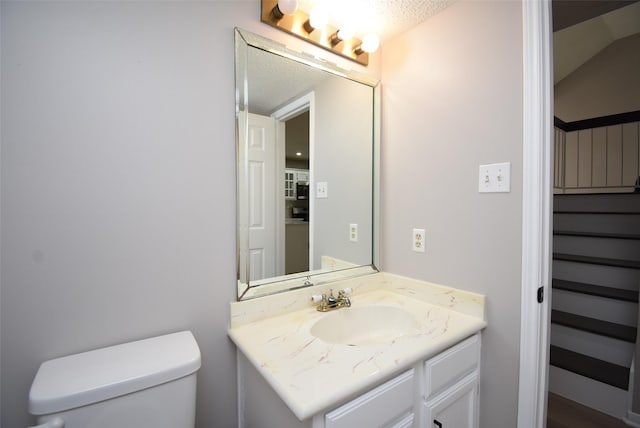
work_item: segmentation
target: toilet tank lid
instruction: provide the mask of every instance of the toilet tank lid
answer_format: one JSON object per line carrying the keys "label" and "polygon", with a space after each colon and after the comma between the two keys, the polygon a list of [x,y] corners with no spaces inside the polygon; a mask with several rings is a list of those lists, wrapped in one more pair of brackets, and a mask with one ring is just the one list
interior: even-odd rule
{"label": "toilet tank lid", "polygon": [[42,363],[35,377],[29,393],[29,410],[31,414],[36,415],[55,413],[87,405],[134,392],[187,376],[197,371],[201,364],[200,350],[190,330],[118,345],[50,360]]}

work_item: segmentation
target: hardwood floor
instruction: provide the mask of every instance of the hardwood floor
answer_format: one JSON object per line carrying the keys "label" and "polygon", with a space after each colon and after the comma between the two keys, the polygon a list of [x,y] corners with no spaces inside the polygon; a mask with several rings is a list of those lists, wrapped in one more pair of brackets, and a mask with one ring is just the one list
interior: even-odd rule
{"label": "hardwood floor", "polygon": [[620,420],[607,415],[555,394],[549,392],[548,397],[547,428],[629,428],[626,424]]}

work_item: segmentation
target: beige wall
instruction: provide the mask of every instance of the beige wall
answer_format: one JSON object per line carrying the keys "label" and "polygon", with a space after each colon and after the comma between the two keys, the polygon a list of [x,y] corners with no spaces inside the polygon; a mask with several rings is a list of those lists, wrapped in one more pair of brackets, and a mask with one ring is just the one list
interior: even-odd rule
{"label": "beige wall", "polygon": [[[480,427],[516,427],[517,410],[520,326],[522,161],[522,14],[520,2],[463,1],[456,3],[418,27],[385,44],[382,49],[383,114],[382,157],[382,264],[384,270],[485,294],[487,298],[488,327],[483,334],[480,411]],[[511,194],[478,194],[478,168],[480,164],[511,161]],[[426,228],[426,254],[410,252],[410,230],[414,227]]]}
{"label": "beige wall", "polygon": [[607,47],[579,68],[555,85],[555,96],[554,114],[562,120],[568,122],[640,110],[640,33],[617,41]]}
{"label": "beige wall", "polygon": [[[315,88],[316,128],[313,171],[315,182],[326,182],[328,187],[328,198],[314,198],[313,268],[321,267],[321,256],[327,256],[358,265],[367,265],[372,263],[372,166],[372,154],[373,125],[371,112],[373,92],[373,88],[345,79],[331,78],[325,80]],[[349,227],[351,223],[358,224],[358,242],[349,242]],[[366,108],[369,114],[352,114]]]}
{"label": "beige wall", "polygon": [[[258,22],[259,2],[35,2],[1,2],[2,75],[1,266],[2,427],[28,426],[27,391],[39,364],[49,358],[181,329],[193,330],[204,354],[198,389],[198,427],[236,427],[235,351],[226,335],[229,301],[235,300],[235,184],[233,26],[239,26],[294,45],[302,43]],[[482,374],[481,426],[514,427],[517,404],[520,275],[521,123],[521,12],[519,2],[463,2],[384,46],[382,253],[385,270],[487,294],[489,328],[485,331]],[[512,161],[512,193],[479,196],[476,182],[479,163]],[[427,252],[422,255],[408,251],[411,227],[427,228]],[[381,67],[377,54],[367,71],[376,74]]]}
{"label": "beige wall", "polygon": [[[292,46],[325,53],[260,22],[259,1],[49,2],[1,1],[1,118],[2,122],[1,173],[1,396],[1,427],[28,427],[27,392],[40,363],[46,359],[182,329],[192,329],[201,348],[203,363],[198,378],[198,427],[237,427],[235,349],[226,335],[229,302],[236,299],[234,68],[234,26],[239,26]],[[375,57],[369,72],[378,70]]]}
{"label": "beige wall", "polygon": [[27,413],[27,391],[41,361],[103,346],[184,329],[193,330],[202,352],[203,363],[198,378],[198,426],[235,427],[235,351],[226,335],[228,301],[235,299],[235,185],[233,24],[240,24],[256,13],[252,4],[165,2],[2,2],[2,309],[2,427],[26,427],[32,422]]}

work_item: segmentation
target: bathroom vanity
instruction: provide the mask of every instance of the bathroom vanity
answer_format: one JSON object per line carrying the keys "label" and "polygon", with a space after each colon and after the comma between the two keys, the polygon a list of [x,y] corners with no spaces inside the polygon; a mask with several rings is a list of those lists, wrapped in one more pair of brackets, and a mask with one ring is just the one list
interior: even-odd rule
{"label": "bathroom vanity", "polygon": [[[238,348],[238,402],[239,426],[243,428],[477,427],[481,330],[485,327],[484,296],[379,271],[379,244],[380,85],[375,78],[292,49],[247,31],[236,29],[236,112],[238,168],[238,302],[231,303],[229,335]],[[252,153],[257,149],[274,146],[257,138],[273,134],[265,124],[275,121],[276,135],[286,134],[285,121],[303,112],[309,113],[309,163],[308,218],[303,239],[288,243],[282,235],[284,215],[277,206],[295,194],[286,192],[296,179],[282,170],[291,185],[283,185],[281,191],[267,192],[266,188],[279,188],[264,177],[279,177],[284,164],[266,152]],[[337,297],[340,290],[352,290],[342,308],[327,312],[317,311],[311,296],[329,294],[332,288]],[[308,260],[308,267],[285,272],[282,254],[292,250]],[[299,248],[300,242],[308,243],[306,253]],[[255,113],[261,111],[264,118],[259,120]]]}
{"label": "bathroom vanity", "polygon": [[281,427],[335,428],[383,426],[388,427],[477,427],[481,331],[486,325],[484,318],[484,296],[385,273],[376,274],[335,282],[330,285],[334,290],[352,288],[351,307],[324,313],[316,311],[311,294],[329,293],[329,286],[318,286],[231,304],[231,323],[229,334],[238,348],[240,427],[276,426]]}

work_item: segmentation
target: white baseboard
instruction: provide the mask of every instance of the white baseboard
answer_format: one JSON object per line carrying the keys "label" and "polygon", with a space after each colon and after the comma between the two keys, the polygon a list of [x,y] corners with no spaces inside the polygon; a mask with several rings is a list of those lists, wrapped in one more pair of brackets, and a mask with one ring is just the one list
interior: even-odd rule
{"label": "white baseboard", "polygon": [[550,366],[549,375],[549,391],[619,419],[625,418],[628,412],[627,403],[627,391],[568,371],[554,366]]}
{"label": "white baseboard", "polygon": [[632,427],[640,428],[640,414],[629,411],[628,410],[627,415],[627,416],[623,418],[624,423]]}

